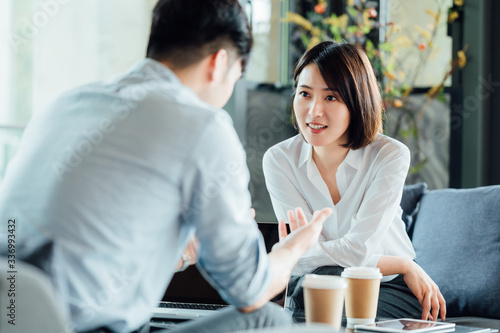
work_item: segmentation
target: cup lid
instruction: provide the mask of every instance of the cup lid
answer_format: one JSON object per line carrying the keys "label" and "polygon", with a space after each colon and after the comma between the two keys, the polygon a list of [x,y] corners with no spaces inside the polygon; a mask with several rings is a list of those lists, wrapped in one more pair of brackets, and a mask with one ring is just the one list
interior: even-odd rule
{"label": "cup lid", "polygon": [[342,277],[330,275],[326,275],[306,274],[303,281],[302,286],[307,288],[316,289],[343,289],[347,288],[347,283]]}
{"label": "cup lid", "polygon": [[380,279],[382,278],[382,274],[380,272],[379,268],[375,267],[347,267],[349,268],[345,268],[341,275],[341,276],[345,278],[368,279]]}

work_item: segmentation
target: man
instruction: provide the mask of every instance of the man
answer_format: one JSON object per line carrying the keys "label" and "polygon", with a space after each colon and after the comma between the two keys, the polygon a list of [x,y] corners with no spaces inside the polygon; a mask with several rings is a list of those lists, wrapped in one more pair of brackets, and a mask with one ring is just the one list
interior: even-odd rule
{"label": "man", "polygon": [[283,223],[280,230],[282,240],[268,256],[250,210],[251,203],[247,188],[249,179],[242,148],[228,116],[221,108],[227,102],[247,60],[253,42],[245,14],[236,0],[160,0],[155,8],[146,59],[139,62],[126,74],[105,82],[85,86],[64,94],[45,112],[36,115],[27,128],[17,155],[10,165],[0,192],[0,216],[3,222],[12,217],[18,221],[18,253],[41,266],[48,272],[77,332],[133,332],[146,326],[152,309],[163,293],[193,232],[200,244],[198,265],[224,298],[238,309],[224,311],[206,320],[178,327],[180,331],[232,331],[253,327],[287,323],[289,318],[267,301],[285,288],[292,267],[298,259],[317,239],[328,210],[321,211],[308,225],[299,210],[297,216],[301,228],[287,237]]}

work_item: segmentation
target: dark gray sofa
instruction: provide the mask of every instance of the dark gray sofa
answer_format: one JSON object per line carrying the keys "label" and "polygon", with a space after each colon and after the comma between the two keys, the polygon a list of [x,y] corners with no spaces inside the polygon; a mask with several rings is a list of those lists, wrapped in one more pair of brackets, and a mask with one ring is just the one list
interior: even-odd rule
{"label": "dark gray sofa", "polygon": [[416,253],[416,261],[431,277],[438,285],[447,302],[447,320],[465,326],[487,327],[500,329],[500,186],[489,186],[470,189],[448,189],[428,190],[425,183],[405,186],[401,204],[408,234],[412,240]]}

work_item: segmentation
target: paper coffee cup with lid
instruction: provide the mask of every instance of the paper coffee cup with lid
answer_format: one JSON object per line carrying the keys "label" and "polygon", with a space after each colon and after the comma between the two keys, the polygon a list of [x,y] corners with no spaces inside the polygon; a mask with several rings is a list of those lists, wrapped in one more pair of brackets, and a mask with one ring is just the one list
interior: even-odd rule
{"label": "paper coffee cup with lid", "polygon": [[357,324],[367,324],[374,323],[376,318],[379,294],[380,286],[382,275],[377,267],[350,267],[345,269],[341,275],[346,281],[348,285],[345,297],[345,308],[348,327],[352,328]]}
{"label": "paper coffee cup with lid", "polygon": [[341,327],[345,291],[347,287],[347,283],[342,277],[336,276],[308,274],[304,278],[302,285],[304,294],[304,301],[306,320],[307,323],[325,323],[337,330]]}

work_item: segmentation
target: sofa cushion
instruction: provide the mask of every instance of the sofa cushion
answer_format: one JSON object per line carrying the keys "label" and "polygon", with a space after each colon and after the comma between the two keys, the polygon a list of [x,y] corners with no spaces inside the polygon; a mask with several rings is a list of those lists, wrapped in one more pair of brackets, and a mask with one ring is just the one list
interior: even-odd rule
{"label": "sofa cushion", "polygon": [[490,186],[471,189],[451,189],[433,190],[426,193],[421,200],[413,235],[413,243],[417,255],[416,260],[422,267],[439,286],[447,302],[448,316],[478,316],[500,319],[500,186]]}
{"label": "sofa cushion", "polygon": [[427,183],[416,183],[418,184],[408,185],[404,186],[401,202],[401,207],[403,211],[402,215],[402,219],[406,226],[406,231],[411,240],[414,226],[414,222],[418,211],[419,202],[424,194],[427,190]]}

